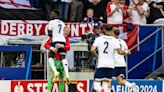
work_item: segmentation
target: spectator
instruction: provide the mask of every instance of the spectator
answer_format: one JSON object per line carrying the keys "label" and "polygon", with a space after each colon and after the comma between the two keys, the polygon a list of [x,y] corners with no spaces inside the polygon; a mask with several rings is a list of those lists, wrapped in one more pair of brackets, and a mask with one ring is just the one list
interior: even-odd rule
{"label": "spectator", "polygon": [[54,4],[52,7],[53,8],[58,9],[58,10],[60,14],[60,19],[64,21],[67,21],[67,16],[68,14],[69,4],[73,1],[69,0],[53,0]]}
{"label": "spectator", "polygon": [[94,16],[94,10],[90,8],[90,9],[87,10],[87,17],[84,18],[84,22],[88,23],[90,30],[91,32],[93,29],[94,23],[96,23],[100,21],[101,19],[102,21],[102,17],[99,18],[95,17]]}
{"label": "spectator", "polygon": [[147,19],[147,23],[150,24],[154,22],[156,20],[160,18],[164,18],[163,13],[162,15],[163,7],[163,6],[159,4],[163,2],[154,2],[157,0],[150,1],[152,0],[147,0],[148,4],[149,2],[150,11],[150,15]]}
{"label": "spectator", "polygon": [[102,17],[98,18],[99,17],[94,17],[94,10],[90,8],[90,9],[87,10],[87,17],[84,18],[84,22],[91,23],[96,23],[102,20],[103,18]]}
{"label": "spectator", "polygon": [[50,20],[50,15],[52,8],[52,0],[44,0],[43,2],[45,3],[42,8],[43,8],[45,12],[45,16],[47,20]]}
{"label": "spectator", "polygon": [[122,5],[122,9],[124,10],[123,19],[123,23],[132,23],[132,19],[129,17],[128,10],[128,6],[126,4],[125,0],[120,0],[120,4]]}
{"label": "spectator", "polygon": [[134,0],[133,3],[130,4],[129,8],[129,12],[131,16],[133,23],[134,24],[146,24],[146,17],[150,16],[149,15],[149,11],[150,12],[148,4],[144,1],[146,0]]}
{"label": "spectator", "polygon": [[85,14],[87,14],[87,10],[89,9],[93,9],[94,11],[94,17],[99,18],[103,20],[103,22],[107,22],[105,20],[106,16],[105,13],[106,15],[105,10],[105,5],[104,1],[107,1],[105,0],[101,0],[103,1],[97,0],[89,0],[91,1],[86,1],[85,5],[84,3],[85,7],[84,5],[84,16],[87,16]]}
{"label": "spectator", "polygon": [[120,4],[119,0],[113,0],[113,2],[109,2],[106,8],[107,16],[107,23],[110,24],[122,24],[123,22],[123,14],[124,16],[126,12],[124,12],[126,11],[122,9],[125,9],[122,7],[125,7],[121,4]]}
{"label": "spectator", "polygon": [[16,58],[16,67],[25,67],[25,55],[26,54],[22,53]]}
{"label": "spectator", "polygon": [[71,9],[70,20],[74,22],[81,21],[82,21],[83,9],[84,6],[82,0],[72,0],[71,7]]}

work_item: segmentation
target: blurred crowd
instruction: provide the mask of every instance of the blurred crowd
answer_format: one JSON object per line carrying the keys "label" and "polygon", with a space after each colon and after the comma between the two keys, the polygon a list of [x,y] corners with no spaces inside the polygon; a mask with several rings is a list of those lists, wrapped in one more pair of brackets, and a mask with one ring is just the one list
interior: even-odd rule
{"label": "blurred crowd", "polygon": [[[149,24],[153,23],[158,19],[164,18],[164,0],[26,0],[26,2],[28,1],[31,6],[37,9],[38,9],[42,10],[44,15],[44,19],[49,20],[50,20],[51,11],[55,9],[59,11],[60,15],[60,19],[64,21],[71,22],[85,22],[90,23],[101,22],[111,24],[134,23],[132,24]],[[6,1],[7,3],[7,0],[3,0],[1,1]],[[11,1],[15,1],[17,0],[13,0]]]}
{"label": "blurred crowd", "polygon": [[45,0],[44,3],[45,4],[44,9],[46,15],[46,19],[49,20],[49,17],[51,13],[51,10],[56,9],[60,12],[60,19],[64,20],[62,21],[77,22],[87,22],[91,23],[100,22],[111,24],[134,23],[132,24],[147,24],[154,23],[155,20],[159,19],[164,18],[164,0]]}

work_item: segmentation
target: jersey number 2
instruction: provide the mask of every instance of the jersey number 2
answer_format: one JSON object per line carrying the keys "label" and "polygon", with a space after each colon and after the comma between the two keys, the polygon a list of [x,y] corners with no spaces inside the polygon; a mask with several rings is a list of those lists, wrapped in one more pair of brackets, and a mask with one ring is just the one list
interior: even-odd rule
{"label": "jersey number 2", "polygon": [[110,44],[106,41],[105,43],[104,41],[105,48],[103,52],[103,53],[108,54],[107,49],[109,45]]}
{"label": "jersey number 2", "polygon": [[61,29],[62,25],[60,24],[58,24],[59,29],[58,33],[62,32],[61,31]]}

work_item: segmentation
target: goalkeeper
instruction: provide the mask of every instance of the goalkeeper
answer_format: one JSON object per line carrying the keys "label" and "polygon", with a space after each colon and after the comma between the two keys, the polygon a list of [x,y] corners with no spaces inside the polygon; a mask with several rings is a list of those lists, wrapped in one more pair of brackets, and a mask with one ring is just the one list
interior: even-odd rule
{"label": "goalkeeper", "polygon": [[49,34],[50,38],[47,41],[44,46],[45,48],[50,50],[50,55],[48,61],[52,71],[53,71],[53,75],[49,76],[52,78],[48,79],[48,92],[51,92],[52,88],[52,83],[56,81],[56,80],[59,75],[59,92],[64,92],[64,74],[65,72],[66,79],[66,83],[69,84],[70,84],[69,76],[68,71],[68,63],[66,59],[62,59],[64,58],[58,53],[59,49],[61,49],[61,48],[66,50],[66,51],[70,50],[70,42],[68,37],[70,33],[70,29],[67,27],[65,27],[64,30],[64,35],[66,40],[66,44],[65,45],[59,44],[61,43],[56,43],[54,48],[51,44],[52,40],[52,38],[51,40],[52,35],[51,33],[53,32],[49,32]]}

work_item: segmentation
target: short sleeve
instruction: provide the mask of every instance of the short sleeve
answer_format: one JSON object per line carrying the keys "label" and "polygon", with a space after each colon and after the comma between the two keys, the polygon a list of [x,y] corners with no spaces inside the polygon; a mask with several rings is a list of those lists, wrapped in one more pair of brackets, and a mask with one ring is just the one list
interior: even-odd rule
{"label": "short sleeve", "polygon": [[126,50],[128,49],[127,43],[122,39],[123,48]]}
{"label": "short sleeve", "polygon": [[120,48],[120,44],[118,39],[114,39],[113,44],[114,42],[114,49],[119,49]]}
{"label": "short sleeve", "polygon": [[111,2],[110,2],[107,4],[106,11],[107,14],[111,12],[111,8],[110,5],[111,7]]}
{"label": "short sleeve", "polygon": [[98,47],[96,46],[98,46],[100,37],[99,37],[97,38],[96,38],[92,46]]}

